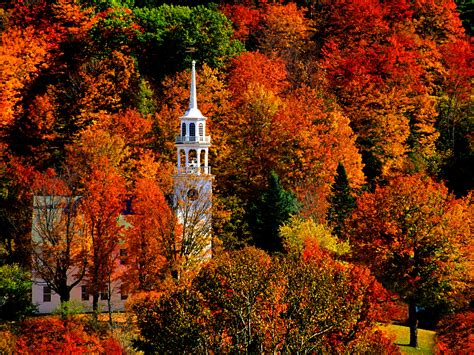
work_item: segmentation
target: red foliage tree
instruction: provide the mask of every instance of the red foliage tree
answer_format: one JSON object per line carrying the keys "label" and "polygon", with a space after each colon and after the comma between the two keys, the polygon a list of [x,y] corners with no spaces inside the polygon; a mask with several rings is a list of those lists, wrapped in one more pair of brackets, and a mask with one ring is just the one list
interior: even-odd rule
{"label": "red foliage tree", "polygon": [[262,15],[262,9],[259,9],[254,6],[250,5],[236,4],[233,5],[229,4],[225,4],[221,7],[221,11],[232,21],[234,28],[234,37],[239,40],[244,42],[248,41],[251,36],[258,31],[259,25]]}
{"label": "red foliage tree", "polygon": [[397,293],[409,304],[410,346],[417,346],[417,306],[433,306],[438,302],[455,303],[463,299],[459,298],[472,276],[465,273],[472,254],[472,249],[467,245],[470,234],[470,226],[467,222],[469,210],[466,201],[456,200],[449,195],[445,187],[421,175],[394,178],[387,186],[377,188],[373,193],[365,193],[357,200],[357,207],[349,224],[350,228],[348,235],[352,243],[356,257],[367,264],[378,278],[387,285],[387,288]]}
{"label": "red foliage tree", "polygon": [[[442,2],[422,1],[411,3],[401,0],[385,4],[374,0],[350,2],[337,1],[326,4],[325,18],[319,23],[319,32],[326,40],[322,51],[323,59],[322,66],[328,79],[327,83],[351,121],[351,125],[358,136],[358,144],[364,157],[365,171],[370,180],[387,177],[394,172],[415,169],[422,170],[430,167],[433,160],[438,158],[435,143],[439,135],[436,129],[437,107],[437,96],[441,97],[437,87],[445,72],[439,46],[447,41],[461,39],[460,22],[453,10],[454,2]],[[430,23],[428,27],[421,26],[423,22]]]}
{"label": "red foliage tree", "polygon": [[288,88],[287,76],[285,68],[285,63],[280,59],[271,59],[265,55],[258,52],[247,52],[240,55],[232,60],[232,68],[229,74],[229,89],[238,96],[247,91],[249,85],[257,83],[267,90],[275,94],[279,94]]}
{"label": "red foliage tree", "polygon": [[122,354],[123,350],[120,344],[112,338],[101,339],[96,335],[86,331],[81,323],[77,321],[63,321],[56,317],[48,316],[50,317],[34,318],[28,319],[21,324],[20,331],[16,345],[15,352],[20,354],[43,353],[99,353]]}

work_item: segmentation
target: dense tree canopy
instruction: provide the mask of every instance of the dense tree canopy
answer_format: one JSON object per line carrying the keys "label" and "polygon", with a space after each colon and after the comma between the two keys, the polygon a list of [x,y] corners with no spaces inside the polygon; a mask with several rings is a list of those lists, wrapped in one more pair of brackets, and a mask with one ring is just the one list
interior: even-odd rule
{"label": "dense tree canopy", "polygon": [[133,312],[137,315],[142,336],[139,342],[140,349],[152,352],[207,352],[251,352],[255,351],[270,352],[280,351],[365,352],[394,351],[393,347],[380,331],[374,330],[374,323],[381,310],[370,307],[372,300],[382,297],[383,291],[365,269],[334,263],[328,256],[324,261],[308,250],[305,258],[297,261],[287,258],[273,259],[260,249],[246,248],[219,256],[203,268],[190,287],[177,289],[168,294],[152,294],[138,297],[132,304]]}
{"label": "dense tree canopy", "polygon": [[[381,283],[411,305],[444,304],[445,309],[456,293],[465,302],[470,266],[464,261],[471,225],[473,176],[472,93],[473,66],[471,5],[468,1],[400,0],[269,1],[265,0],[178,1],[130,0],[16,0],[0,4],[0,265],[17,263],[38,269],[65,302],[73,284],[66,279],[72,272],[90,283],[96,305],[99,291],[113,280],[126,280],[130,288],[145,292],[161,292],[159,297],[145,295],[146,302],[159,309],[151,329],[141,329],[147,348],[163,351],[147,331],[171,339],[162,327],[189,333],[190,339],[172,338],[174,351],[370,351],[381,335],[372,328],[370,310],[378,287],[363,266],[334,262],[333,256],[368,266]],[[188,107],[190,61],[197,60],[197,99],[213,141],[208,155],[214,177],[213,194],[200,206],[213,208],[212,222],[201,228],[194,218],[179,224],[175,212],[188,206],[172,204],[173,169],[176,164],[175,137],[179,131],[179,118]],[[70,201],[57,209],[65,212],[32,239],[33,196],[62,196]],[[248,296],[251,287],[264,291],[254,298],[245,319],[253,324],[245,329],[234,317],[244,307],[236,293]],[[323,305],[313,300],[328,296],[328,306],[341,333],[336,334],[323,316],[315,320],[302,310],[306,307],[319,316]],[[223,255],[203,267],[202,247],[210,243],[201,236],[213,228],[213,252]],[[274,258],[256,249],[244,249],[249,255],[227,252],[251,245],[283,253],[281,269]],[[120,249],[127,249],[126,265],[116,272]],[[359,309],[336,309],[348,296]],[[328,265],[319,264],[310,255],[329,258]],[[370,317],[367,327],[354,319]],[[209,313],[219,320],[209,328]]]}

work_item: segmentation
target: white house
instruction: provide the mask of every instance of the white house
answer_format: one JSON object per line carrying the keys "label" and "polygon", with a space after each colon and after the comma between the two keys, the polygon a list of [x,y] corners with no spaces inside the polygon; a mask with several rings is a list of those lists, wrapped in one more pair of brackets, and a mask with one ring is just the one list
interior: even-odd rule
{"label": "white house", "polygon": [[[50,280],[55,278],[59,268],[55,265],[48,269],[41,261],[49,257],[61,257],[64,253],[65,248],[61,245],[66,239],[66,235],[70,234],[71,246],[77,248],[81,241],[82,225],[81,216],[67,217],[68,213],[73,209],[80,198],[63,196],[34,196],[33,205],[32,237],[33,259],[33,269],[32,302],[38,306],[39,313],[52,313],[60,304],[60,296],[53,291],[41,276],[47,274]],[[108,289],[101,292],[99,302],[100,310],[107,311],[109,302],[112,310],[123,310],[125,301],[128,296],[120,281],[112,281],[111,286],[111,299],[108,303]],[[86,311],[92,311],[92,297],[89,293],[86,279],[77,282],[70,292],[70,300],[82,304],[82,308]],[[65,271],[67,278],[67,285],[71,285],[78,280],[77,274],[83,272],[80,266],[68,267]],[[119,255],[124,254],[124,250],[118,250]],[[58,250],[54,250],[54,245],[58,246]],[[43,275],[38,271],[42,268]]]}

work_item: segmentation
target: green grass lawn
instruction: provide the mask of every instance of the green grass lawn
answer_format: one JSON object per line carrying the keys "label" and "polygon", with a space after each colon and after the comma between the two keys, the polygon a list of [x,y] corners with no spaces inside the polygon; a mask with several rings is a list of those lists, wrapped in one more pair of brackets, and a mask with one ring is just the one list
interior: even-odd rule
{"label": "green grass lawn", "polygon": [[390,325],[385,328],[390,333],[396,335],[396,339],[395,343],[400,347],[402,354],[433,354],[435,332],[433,331],[418,329],[418,343],[419,347],[415,349],[409,346],[409,328],[405,326],[394,325]]}

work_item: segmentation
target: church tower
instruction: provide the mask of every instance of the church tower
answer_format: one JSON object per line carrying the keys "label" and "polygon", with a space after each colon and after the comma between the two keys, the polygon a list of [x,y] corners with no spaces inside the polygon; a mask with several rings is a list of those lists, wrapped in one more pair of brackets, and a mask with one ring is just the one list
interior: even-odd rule
{"label": "church tower", "polygon": [[195,70],[195,60],[192,65],[189,108],[180,119],[180,135],[176,136],[177,162],[174,178],[174,184],[176,213],[182,228],[182,256],[186,259],[201,259],[210,255],[211,243],[211,218],[212,196],[212,184],[213,176],[208,161],[208,152],[210,144],[210,136],[206,134],[206,122],[207,118],[203,116],[197,105]]}

